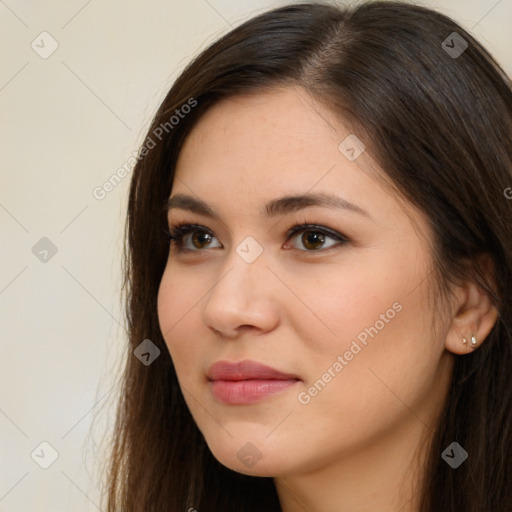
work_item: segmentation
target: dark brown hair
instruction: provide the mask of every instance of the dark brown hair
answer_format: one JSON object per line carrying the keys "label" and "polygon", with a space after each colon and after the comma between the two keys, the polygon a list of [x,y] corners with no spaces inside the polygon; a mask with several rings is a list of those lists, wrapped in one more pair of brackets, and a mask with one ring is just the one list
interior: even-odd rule
{"label": "dark brown hair", "polygon": [[[512,89],[510,80],[496,61],[468,32],[448,17],[425,7],[390,1],[377,1],[342,7],[313,2],[279,8],[250,19],[215,42],[190,63],[173,84],[155,116],[134,169],[130,188],[126,231],[127,243],[124,261],[128,346],[108,467],[107,510],[111,512],[175,512],[194,508],[201,512],[271,512],[281,510],[272,478],[245,476],[223,466],[211,454],[184,401],[168,349],[160,331],[157,314],[157,293],[168,256],[167,220],[164,207],[171,192],[176,161],[184,139],[207,109],[222,98],[292,85],[301,86],[341,118],[363,142],[399,195],[423,211],[434,235],[430,249],[435,266],[436,300],[448,296],[449,284],[472,279],[488,293],[500,317],[485,342],[469,355],[456,356],[451,387],[430,445],[426,477],[420,491],[421,512],[511,512],[512,508],[512,293],[512,204],[505,192],[512,184]],[[455,440],[470,454],[467,462],[453,470],[441,457],[441,452]],[[132,353],[144,339],[150,339],[162,353],[150,366],[145,366]],[[468,46],[459,56],[450,52],[455,31]],[[479,264],[480,255],[487,255],[495,266],[492,280]],[[177,109],[185,115],[170,121]]]}

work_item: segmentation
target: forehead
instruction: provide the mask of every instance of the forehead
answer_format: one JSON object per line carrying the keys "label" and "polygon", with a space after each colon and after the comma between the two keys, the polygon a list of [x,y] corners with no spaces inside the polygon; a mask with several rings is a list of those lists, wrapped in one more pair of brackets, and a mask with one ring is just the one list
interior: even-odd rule
{"label": "forehead", "polygon": [[311,186],[335,166],[337,171],[328,174],[345,175],[345,182],[352,175],[361,173],[357,162],[350,162],[340,153],[338,146],[346,132],[339,121],[334,125],[334,116],[319,105],[304,91],[298,88],[287,88],[224,99],[212,106],[200,119],[186,139],[179,156],[176,169],[176,176],[195,180],[198,176],[203,181],[245,184],[259,187],[273,184],[282,187],[301,183],[303,187]]}

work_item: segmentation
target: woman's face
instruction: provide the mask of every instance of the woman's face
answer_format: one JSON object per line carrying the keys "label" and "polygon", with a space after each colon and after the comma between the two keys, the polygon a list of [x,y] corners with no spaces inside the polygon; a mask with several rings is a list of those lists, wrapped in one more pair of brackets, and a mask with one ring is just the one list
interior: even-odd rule
{"label": "woman's face", "polygon": [[[184,195],[207,204],[213,216],[181,206],[169,209],[169,222],[200,225],[182,239],[181,249],[173,241],[158,295],[158,318],[188,407],[214,456],[227,467],[246,474],[279,476],[314,470],[382,443],[416,439],[445,396],[451,368],[445,359],[444,340],[434,335],[427,289],[432,283],[431,255],[411,219],[428,232],[424,219],[412,208],[408,210],[365,169],[370,156],[354,143],[354,136],[327,110],[300,89],[291,88],[225,100],[212,107],[192,130],[181,151],[170,198]],[[287,375],[251,373],[251,365],[234,367],[234,373],[216,373],[216,380],[209,381],[209,367],[219,361],[234,363],[251,360]],[[333,202],[313,205],[313,201],[280,199],[284,197],[316,194],[345,200],[355,206],[343,208]],[[289,229],[302,224],[315,224],[288,236]]]}

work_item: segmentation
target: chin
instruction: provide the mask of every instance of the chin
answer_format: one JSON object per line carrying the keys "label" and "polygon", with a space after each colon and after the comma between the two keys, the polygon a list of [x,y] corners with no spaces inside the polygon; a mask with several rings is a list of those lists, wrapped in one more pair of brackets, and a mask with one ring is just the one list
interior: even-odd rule
{"label": "chin", "polygon": [[282,465],[274,460],[266,460],[263,458],[259,460],[253,465],[247,464],[239,460],[236,453],[227,455],[221,457],[215,457],[220,463],[235,472],[249,476],[262,477],[273,477],[281,475],[285,470]]}
{"label": "chin", "polygon": [[276,447],[271,447],[266,443],[263,436],[261,441],[238,441],[237,438],[231,438],[224,444],[210,443],[207,439],[207,443],[213,455],[221,464],[234,471],[249,476],[270,477],[277,476],[283,473],[286,469],[283,464],[282,455]]}

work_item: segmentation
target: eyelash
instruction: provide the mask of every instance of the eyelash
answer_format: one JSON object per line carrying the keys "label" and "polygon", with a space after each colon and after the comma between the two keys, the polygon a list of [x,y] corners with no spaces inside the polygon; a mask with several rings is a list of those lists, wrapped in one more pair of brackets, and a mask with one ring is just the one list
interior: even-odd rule
{"label": "eyelash", "polygon": [[[306,250],[291,248],[301,252],[312,253],[325,252],[343,245],[349,242],[347,238],[340,234],[323,226],[307,223],[295,225],[287,231],[286,236],[287,240],[299,233],[308,231],[325,235],[339,242],[325,249],[320,249]],[[201,252],[206,249],[193,249],[183,248],[183,238],[186,234],[197,231],[201,231],[214,236],[212,232],[204,226],[184,222],[182,223],[170,224],[167,235],[170,240],[171,244],[174,242],[179,252]]]}

